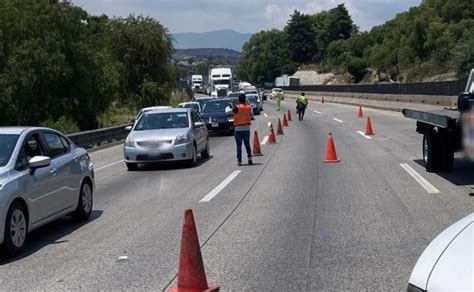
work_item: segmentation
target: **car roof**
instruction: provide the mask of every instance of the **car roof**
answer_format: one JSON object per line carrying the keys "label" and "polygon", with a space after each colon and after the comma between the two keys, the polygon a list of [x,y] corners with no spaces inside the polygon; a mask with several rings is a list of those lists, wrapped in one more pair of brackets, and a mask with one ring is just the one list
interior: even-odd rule
{"label": "car roof", "polygon": [[53,130],[48,128],[42,127],[36,127],[18,126],[13,126],[11,127],[0,127],[0,134],[15,134],[19,135],[23,133],[24,131],[37,130]]}
{"label": "car roof", "polygon": [[201,97],[196,97],[193,99],[197,100],[201,100],[214,99],[213,97],[209,96],[199,96]]}
{"label": "car roof", "polygon": [[170,106],[154,106],[150,107],[146,107],[141,109],[140,111],[148,111],[152,110],[165,109],[169,109],[173,107]]}
{"label": "car roof", "polygon": [[147,110],[146,114],[163,113],[183,112],[189,112],[193,110],[190,108],[168,108],[166,109],[160,109],[148,111]]}
{"label": "car roof", "polygon": [[191,102],[183,102],[178,105],[192,104],[200,104],[197,102],[189,101]]}

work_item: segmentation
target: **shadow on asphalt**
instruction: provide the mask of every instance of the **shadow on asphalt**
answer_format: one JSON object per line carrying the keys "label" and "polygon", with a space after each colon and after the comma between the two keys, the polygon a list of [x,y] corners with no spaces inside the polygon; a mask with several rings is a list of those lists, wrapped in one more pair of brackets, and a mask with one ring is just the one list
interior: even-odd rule
{"label": "shadow on asphalt", "polygon": [[15,262],[31,255],[42,249],[42,248],[51,244],[58,244],[67,243],[69,240],[60,240],[64,237],[99,218],[103,212],[102,210],[93,210],[88,220],[83,222],[75,222],[69,217],[64,217],[39,228],[28,234],[28,240],[26,244],[25,249],[21,254],[15,257],[9,258],[5,255],[3,251],[0,255],[0,266],[14,262]]}
{"label": "shadow on asphalt", "polygon": [[[435,173],[445,179],[458,186],[466,186],[473,185],[473,192],[474,190],[474,176],[472,175],[474,172],[474,163],[466,159],[459,158],[455,158],[453,170],[450,172],[441,172]],[[414,160],[414,162],[424,167],[425,165],[423,160],[419,159],[420,160]]]}
{"label": "shadow on asphalt", "polygon": [[205,159],[204,159],[200,157],[197,159],[197,163],[195,167],[190,167],[185,161],[181,162],[182,161],[176,162],[164,162],[148,164],[143,165],[139,165],[138,169],[134,172],[146,171],[169,170],[173,170],[191,168],[196,168],[202,165],[213,158],[212,154],[209,158]]}

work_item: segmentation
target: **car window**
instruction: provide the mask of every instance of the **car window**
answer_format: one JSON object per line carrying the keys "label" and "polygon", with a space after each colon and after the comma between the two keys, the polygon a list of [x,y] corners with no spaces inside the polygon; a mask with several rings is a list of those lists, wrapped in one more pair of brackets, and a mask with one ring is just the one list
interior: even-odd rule
{"label": "car window", "polygon": [[2,167],[6,165],[10,160],[10,158],[16,145],[19,135],[9,134],[0,134],[0,167]]}
{"label": "car window", "polygon": [[162,129],[181,128],[185,128],[189,127],[188,114],[185,112],[165,112],[161,113],[154,113],[150,114],[146,113],[141,116],[134,130],[135,131],[151,130]]}
{"label": "car window", "polygon": [[194,123],[199,122],[201,122],[201,120],[198,114],[194,112],[192,112],[192,116],[191,116],[192,118],[192,122],[194,126]]}
{"label": "car window", "polygon": [[50,158],[54,158],[59,156],[68,152],[69,148],[68,145],[64,145],[62,140],[60,136],[56,134],[52,133],[44,133],[43,136],[45,140],[47,148],[47,154]]}
{"label": "car window", "polygon": [[32,134],[27,138],[23,144],[17,159],[16,165],[16,169],[21,170],[27,168],[29,163],[30,159],[36,156],[44,156],[45,154],[44,150],[41,144],[38,134]]}

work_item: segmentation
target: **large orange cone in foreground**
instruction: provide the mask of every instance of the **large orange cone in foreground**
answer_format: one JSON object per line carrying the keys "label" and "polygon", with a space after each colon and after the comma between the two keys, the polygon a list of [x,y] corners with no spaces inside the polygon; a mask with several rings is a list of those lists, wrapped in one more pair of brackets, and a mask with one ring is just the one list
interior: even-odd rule
{"label": "large orange cone in foreground", "polygon": [[283,132],[283,130],[280,118],[278,120],[277,135],[281,135],[285,134]]}
{"label": "large orange cone in foreground", "polygon": [[277,144],[276,138],[273,128],[272,124],[270,127],[270,131],[268,141],[267,143],[270,144]]}
{"label": "large orange cone in foreground", "polygon": [[288,121],[292,121],[292,118],[290,110],[288,110]]}
{"label": "large orange cone in foreground", "polygon": [[283,117],[283,127],[288,127],[289,126],[288,123],[286,116],[286,114],[284,114]]}
{"label": "large orange cone in foreground", "polygon": [[374,135],[374,131],[373,130],[371,121],[370,117],[368,117],[366,125],[365,135]]}
{"label": "large orange cone in foreground", "polygon": [[363,113],[362,108],[363,107],[359,106],[358,114],[358,118],[362,118],[363,117]]}
{"label": "large orange cone in foreground", "polygon": [[254,131],[253,148],[252,153],[253,151],[253,156],[263,156],[263,154],[261,152],[260,143],[257,131]]}
{"label": "large orange cone in foreground", "polygon": [[220,286],[214,285],[208,285],[207,281],[197,233],[192,210],[188,208],[185,213],[184,223],[182,233],[181,247],[180,256],[178,278],[178,287],[169,290],[175,292],[204,291],[218,291]]}
{"label": "large orange cone in foreground", "polygon": [[329,133],[327,143],[327,149],[326,158],[324,161],[324,163],[336,163],[341,161],[337,158],[337,156],[334,141],[331,133]]}

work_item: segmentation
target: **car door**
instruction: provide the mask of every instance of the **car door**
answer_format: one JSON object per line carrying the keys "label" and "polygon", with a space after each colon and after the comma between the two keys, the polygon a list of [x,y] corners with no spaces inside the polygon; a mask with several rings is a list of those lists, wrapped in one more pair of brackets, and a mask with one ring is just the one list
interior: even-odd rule
{"label": "car door", "polygon": [[80,171],[76,167],[80,167],[74,155],[71,151],[69,144],[65,145],[67,140],[57,133],[46,131],[40,133],[46,147],[46,152],[51,159],[51,163],[53,175],[54,193],[51,195],[54,201],[53,203],[56,213],[64,211],[76,205],[78,200],[80,184]]}
{"label": "car door", "polygon": [[36,156],[47,156],[38,133],[31,133],[25,137],[22,143],[20,151],[16,160],[15,170],[19,173],[19,191],[22,197],[23,197],[28,201],[30,218],[33,225],[41,221],[46,219],[52,215],[54,211],[52,194],[55,190],[53,184],[54,179],[51,165],[44,167],[34,169],[30,169],[29,164],[29,160]]}
{"label": "car door", "polygon": [[204,125],[196,127],[196,126],[193,125],[197,122],[202,122],[199,116],[196,112],[192,111],[191,110],[191,114],[192,126],[193,126],[196,138],[198,150],[199,151],[203,150],[205,147],[205,127]]}

